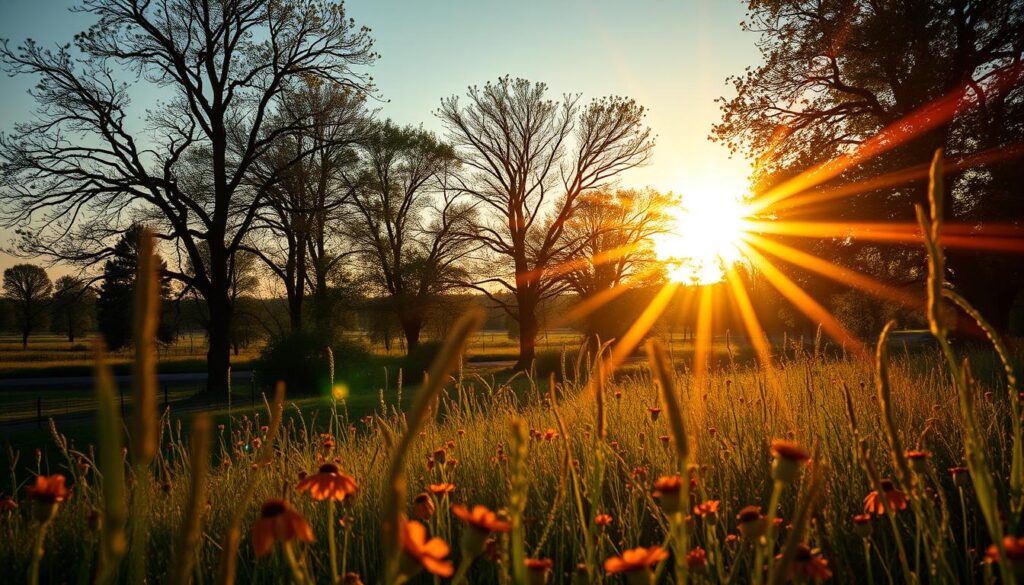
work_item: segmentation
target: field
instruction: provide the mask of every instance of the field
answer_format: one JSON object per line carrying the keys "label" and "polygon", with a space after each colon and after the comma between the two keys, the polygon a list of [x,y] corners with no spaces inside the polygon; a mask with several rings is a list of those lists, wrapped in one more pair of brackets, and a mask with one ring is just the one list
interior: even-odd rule
{"label": "field", "polygon": [[[233,413],[216,411],[204,504],[196,510],[194,473],[204,474],[188,437],[197,427],[194,416],[162,421],[155,459],[146,472],[148,538],[139,565],[125,564],[160,581],[180,562],[182,529],[196,513],[202,535],[194,541],[196,582],[217,581],[226,537],[238,512],[242,537],[235,568],[238,582],[277,582],[287,577],[330,583],[332,571],[359,573],[365,583],[384,582],[381,505],[389,498],[388,469],[402,435],[410,438],[404,468],[410,505],[417,493],[429,494],[404,510],[428,524],[431,535],[450,543],[453,560],[464,561],[478,529],[465,526],[451,511],[458,504],[488,506],[522,527],[518,533],[494,532],[496,540],[465,574],[471,583],[503,582],[514,554],[551,560],[550,581],[567,581],[579,562],[587,566],[588,582],[616,582],[600,568],[603,561],[636,546],[675,548],[678,537],[687,541],[684,568],[695,581],[749,582],[759,547],[735,518],[746,505],[761,506],[756,522],[778,526],[767,534],[782,547],[795,534],[814,551],[790,564],[794,575],[823,578],[830,573],[843,582],[967,582],[990,578],[997,567],[983,561],[989,539],[974,489],[946,470],[964,466],[964,438],[957,393],[937,352],[895,353],[889,367],[890,416],[899,422],[896,438],[908,450],[930,454],[896,484],[892,502],[909,499],[907,509],[876,515],[863,528],[854,523],[879,477],[897,477],[871,360],[827,357],[808,352],[781,359],[771,371],[743,365],[715,369],[699,386],[694,374],[673,367],[675,395],[684,409],[691,490],[682,489],[686,520],[668,507],[668,495],[652,496],[656,480],[673,475],[680,461],[669,413],[645,366],[634,363],[605,384],[588,384],[587,363],[568,352],[555,382],[518,377],[510,382],[464,372],[439,395],[421,429],[407,412],[415,389],[391,387],[376,397],[367,392],[349,402],[314,397],[286,403],[276,439],[272,405]],[[42,563],[41,582],[89,581],[109,536],[94,519],[105,503],[102,453],[82,442],[67,443],[58,426],[39,457],[24,448],[11,470],[10,489],[20,495],[35,475],[65,474],[73,495],[56,510],[44,540],[45,556],[60,562]],[[978,428],[992,469],[1010,469],[1010,401],[990,351],[974,356],[982,387],[974,388]],[[316,542],[298,544],[257,559],[250,534],[262,501],[285,498],[309,524]],[[14,575],[28,574],[39,524],[30,518],[42,506],[21,499],[22,509],[3,513],[0,563]],[[333,460],[359,487],[339,504],[316,501],[295,490],[300,478]],[[814,458],[795,483],[773,481],[772,438],[804,445]],[[664,583],[675,570],[671,559],[653,564]],[[1006,502],[1011,491],[1005,474],[998,474],[995,488]],[[139,468],[125,468],[137,487]],[[430,583],[428,573],[412,581]]]}

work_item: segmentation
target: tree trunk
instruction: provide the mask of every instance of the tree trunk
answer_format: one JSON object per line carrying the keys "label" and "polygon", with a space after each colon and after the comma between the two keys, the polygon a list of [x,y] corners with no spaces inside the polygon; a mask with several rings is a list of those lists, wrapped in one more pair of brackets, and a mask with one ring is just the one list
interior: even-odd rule
{"label": "tree trunk", "polygon": [[231,344],[230,331],[230,302],[226,289],[219,294],[211,294],[207,301],[210,313],[210,319],[208,325],[208,336],[209,344],[207,356],[207,392],[211,397],[226,398],[230,387],[230,348]]}
{"label": "tree trunk", "polygon": [[406,348],[407,354],[412,353],[418,347],[419,339],[423,324],[422,318],[417,315],[405,313],[400,319],[406,342]]}
{"label": "tree trunk", "polygon": [[23,350],[27,350],[27,345],[30,333],[29,329],[24,329],[22,333],[23,345]]}
{"label": "tree trunk", "polygon": [[516,370],[525,371],[532,367],[536,354],[536,340],[539,329],[538,320],[536,315],[537,301],[530,297],[525,295],[518,299],[517,308],[519,315],[519,357],[514,367]]}

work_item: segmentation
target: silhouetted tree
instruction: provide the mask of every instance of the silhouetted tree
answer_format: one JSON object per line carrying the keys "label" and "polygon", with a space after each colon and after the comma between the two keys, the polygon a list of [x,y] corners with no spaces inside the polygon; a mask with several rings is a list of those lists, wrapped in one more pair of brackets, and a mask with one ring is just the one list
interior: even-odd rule
{"label": "silhouetted tree", "polygon": [[[774,210],[779,219],[846,221],[913,221],[913,203],[926,199],[925,166],[936,148],[943,148],[952,163],[978,155],[988,164],[948,175],[947,219],[976,225],[988,221],[1019,223],[1024,216],[1024,200],[1018,193],[1024,178],[1024,166],[998,159],[1024,139],[1024,4],[1021,0],[887,0],[881,1],[751,0],[744,28],[758,33],[764,64],[731,79],[737,96],[723,101],[723,116],[712,135],[757,162],[754,178],[760,191],[766,191],[805,170],[858,149],[876,156],[859,159],[833,180],[810,190],[827,195],[845,185],[857,196],[790,210],[784,200]],[[1017,257],[950,252],[951,279],[997,322],[1005,323],[1011,303],[1024,282],[1024,265]],[[873,244],[840,237],[799,242],[830,258],[896,281],[912,281],[920,274],[920,246],[882,248]],[[849,188],[849,184],[906,169],[917,171],[915,180],[895,181],[895,186]]]}
{"label": "silhouetted tree", "polygon": [[[190,275],[181,268],[167,273],[199,293],[209,308],[207,372],[209,392],[222,395],[229,388],[230,302],[230,264],[274,180],[254,189],[245,183],[251,167],[281,138],[306,129],[307,118],[289,120],[278,99],[289,88],[312,78],[362,91],[371,83],[354,69],[375,61],[368,29],[357,27],[340,4],[318,0],[210,2],[206,0],[80,0],[81,12],[97,18],[95,24],[75,38],[74,44],[45,49],[30,40],[16,49],[4,43],[0,57],[8,74],[36,76],[36,117],[0,139],[3,204],[7,226],[20,226],[43,214],[50,218],[43,233],[23,234],[23,250],[92,264],[111,256],[110,242],[140,215],[157,233],[157,239],[174,242],[176,254],[200,268]],[[130,99],[156,88],[164,93],[140,123],[129,111]],[[110,71],[132,72],[129,83],[116,80]],[[276,120],[271,132],[266,122]]]}
{"label": "silhouetted tree", "polygon": [[51,331],[55,333],[64,333],[71,343],[95,325],[96,297],[95,291],[80,278],[72,276],[65,276],[58,279],[56,283],[51,306]]}
{"label": "silhouetted tree", "polygon": [[28,340],[31,333],[44,328],[47,322],[52,283],[42,267],[29,264],[17,264],[5,270],[3,276],[3,293],[12,306],[15,324],[22,336],[23,349],[27,349]]}
{"label": "silhouetted tree", "polygon": [[607,327],[622,322],[627,328],[630,323],[623,318],[612,298],[619,295],[610,291],[619,286],[643,287],[654,283],[663,277],[663,266],[654,253],[654,237],[670,227],[666,210],[676,203],[674,196],[651,189],[639,190],[601,190],[588,193],[581,197],[578,210],[565,224],[565,238],[579,244],[568,247],[574,253],[561,261],[568,290],[578,295],[581,303],[593,302],[596,306],[584,321],[584,330],[592,340],[609,341],[620,336],[623,330],[620,326]]}
{"label": "silhouetted tree", "polygon": [[[105,262],[97,303],[97,319],[98,329],[105,341],[108,348],[114,350],[124,348],[132,343],[133,293],[137,270],[139,243],[142,227],[136,224],[130,227],[114,246],[113,256]],[[157,330],[157,339],[162,343],[171,343],[177,337],[173,319],[169,318],[172,305],[169,301],[170,293],[170,279],[165,273],[166,264],[158,255],[158,263],[160,274],[161,315]]]}
{"label": "silhouetted tree", "polygon": [[[579,207],[581,194],[605,186],[622,172],[647,162],[653,145],[650,130],[643,125],[644,108],[627,98],[605,97],[580,107],[578,95],[566,95],[556,102],[546,98],[547,85],[506,77],[480,88],[470,87],[465,105],[455,96],[444,99],[438,113],[468,173],[461,188],[478,208],[480,219],[472,235],[491,258],[480,264],[481,278],[468,283],[499,305],[519,324],[519,355],[516,367],[525,370],[533,363],[538,327],[537,308],[542,299],[558,294],[565,281],[547,274],[555,262],[580,242],[566,241],[563,228]],[[511,292],[516,302],[507,304],[498,292]]]}
{"label": "silhouetted tree", "polygon": [[349,203],[353,211],[346,224],[365,273],[386,298],[382,303],[394,312],[404,335],[408,352],[415,350],[432,303],[443,293],[457,286],[465,277],[458,261],[472,246],[465,236],[470,226],[471,212],[467,205],[459,203],[455,193],[445,188],[446,181],[454,163],[454,153],[449,145],[439,142],[432,133],[410,127],[401,128],[388,121],[373,126],[360,149],[361,160],[360,173],[355,177]]}
{"label": "silhouetted tree", "polygon": [[306,129],[281,138],[267,154],[253,166],[251,181],[257,185],[270,180],[265,205],[256,213],[253,242],[245,248],[261,259],[274,276],[280,279],[285,289],[291,328],[296,331],[303,328],[303,306],[308,292],[312,292],[316,314],[315,326],[328,322],[331,307],[328,281],[340,260],[346,256],[336,235],[350,190],[341,180],[343,170],[355,161],[352,144],[362,136],[367,116],[364,105],[365,96],[341,85],[312,80],[283,97],[282,104],[287,113],[285,120],[302,119]]}

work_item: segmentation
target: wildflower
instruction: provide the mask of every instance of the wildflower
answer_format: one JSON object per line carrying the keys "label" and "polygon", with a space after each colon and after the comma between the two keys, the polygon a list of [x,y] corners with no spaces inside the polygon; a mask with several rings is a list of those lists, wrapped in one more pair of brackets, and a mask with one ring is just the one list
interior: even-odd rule
{"label": "wildflower", "polygon": [[649,548],[639,547],[624,551],[621,557],[612,557],[606,560],[604,564],[605,571],[610,574],[625,573],[628,585],[647,585],[652,582],[653,576],[650,567],[668,557],[668,552],[656,545]]}
{"label": "wildflower", "polygon": [[698,573],[703,573],[707,567],[707,555],[705,550],[698,546],[686,554],[686,564],[689,570]]}
{"label": "wildflower", "polygon": [[600,527],[607,527],[612,523],[613,519],[611,515],[605,514],[598,514],[595,518],[595,524]]}
{"label": "wildflower", "polygon": [[530,585],[544,585],[547,581],[554,562],[550,559],[536,559],[526,558],[525,563],[528,573]]}
{"label": "wildflower", "polygon": [[359,574],[354,572],[348,572],[343,576],[342,583],[344,585],[364,585]]}
{"label": "wildflower", "polygon": [[37,521],[48,522],[54,516],[60,504],[70,498],[70,491],[65,486],[65,477],[59,473],[51,476],[36,476],[34,484],[28,488],[27,493],[29,497],[37,506],[34,510]]}
{"label": "wildflower", "polygon": [[738,530],[743,537],[749,539],[755,539],[763,535],[766,529],[765,517],[762,515],[760,506],[746,506],[740,510],[736,517]]}
{"label": "wildflower", "polygon": [[871,535],[872,529],[871,521],[872,517],[870,514],[861,514],[853,516],[853,520],[855,531],[861,538],[867,538]]}
{"label": "wildflower", "polygon": [[437,496],[448,494],[454,491],[456,487],[453,483],[440,483],[438,484],[430,484],[428,487],[428,491]]}
{"label": "wildflower", "polygon": [[880,515],[886,511],[886,506],[893,512],[906,509],[907,505],[907,499],[905,494],[901,491],[896,489],[891,480],[883,479],[881,485],[883,491],[883,495],[879,495],[877,491],[873,491],[865,498],[864,505],[865,513]]}
{"label": "wildflower", "polygon": [[[821,581],[831,579],[832,574],[828,567],[828,561],[820,556],[820,551],[811,549],[803,543],[797,546],[795,557],[789,571],[789,579],[804,581],[802,580]],[[779,554],[776,558],[779,559],[783,555]]]}
{"label": "wildflower", "polygon": [[708,500],[693,507],[693,514],[707,520],[712,526],[716,523],[718,516],[718,511],[720,504],[720,500]]}
{"label": "wildflower", "polygon": [[2,496],[4,497],[0,497],[0,513],[11,512],[17,510],[18,506],[11,496],[7,495]]}
{"label": "wildflower", "polygon": [[[1012,566],[1014,574],[1019,578],[1024,577],[1024,537],[1018,538],[1011,536],[1005,536],[1003,539],[1003,548],[1007,559]],[[986,552],[986,561],[990,563],[995,563],[999,561],[999,550],[994,544],[989,546]]]}
{"label": "wildflower", "polygon": [[315,500],[319,501],[331,499],[341,502],[347,497],[355,494],[357,489],[356,481],[351,477],[341,473],[337,465],[330,463],[322,464],[317,473],[306,477],[297,484],[295,489],[299,492],[308,491],[310,496]]}
{"label": "wildflower", "polygon": [[953,467],[948,470],[950,473],[956,486],[961,488],[966,487],[970,484],[969,470],[965,467]]}
{"label": "wildflower", "polygon": [[467,530],[463,531],[461,542],[463,553],[470,557],[476,557],[484,550],[487,537],[493,532],[507,532],[511,530],[511,524],[498,518],[497,514],[492,511],[485,506],[477,505],[471,510],[462,505],[454,505],[451,512],[467,524]]}
{"label": "wildflower", "polygon": [[309,543],[316,542],[310,526],[298,511],[288,502],[282,499],[270,499],[262,505],[259,516],[253,524],[252,533],[252,540],[256,556],[261,557],[270,552],[275,541],[287,542],[296,539]]}
{"label": "wildflower", "polygon": [[682,481],[681,477],[677,475],[671,476],[662,476],[655,482],[654,486],[655,490],[653,495],[660,499],[661,507],[668,513],[675,513],[681,509],[681,495]]}
{"label": "wildflower", "polygon": [[796,478],[800,464],[808,460],[811,456],[806,449],[791,441],[776,440],[771,443],[771,452],[774,458],[772,469],[772,476],[774,480],[786,483],[792,483]]}
{"label": "wildflower", "polygon": [[429,494],[425,492],[421,492],[414,498],[413,505],[413,517],[420,520],[426,520],[433,516],[436,510],[435,505]]}
{"label": "wildflower", "polygon": [[445,463],[447,455],[447,451],[443,448],[439,448],[434,451],[432,455],[435,462],[441,465]]}
{"label": "wildflower", "polygon": [[662,408],[658,407],[648,407],[648,409],[652,422],[658,419],[661,412],[662,412]]}
{"label": "wildflower", "polygon": [[547,428],[543,434],[542,437],[544,441],[550,441],[558,437],[558,432],[552,428]]}
{"label": "wildflower", "polygon": [[927,465],[927,461],[931,454],[926,451],[918,451],[907,451],[905,455],[910,464],[912,469],[917,473],[922,474],[927,473],[928,469]]}
{"label": "wildflower", "polygon": [[401,525],[400,536],[401,545],[404,553],[401,565],[401,573],[407,577],[411,577],[417,574],[423,569],[440,577],[451,577],[454,572],[454,566],[447,558],[450,550],[448,544],[438,537],[427,539],[427,531],[425,526],[415,520],[405,522]]}
{"label": "wildflower", "polygon": [[614,394],[614,398],[618,400],[622,398],[622,392],[620,391],[616,391]]}

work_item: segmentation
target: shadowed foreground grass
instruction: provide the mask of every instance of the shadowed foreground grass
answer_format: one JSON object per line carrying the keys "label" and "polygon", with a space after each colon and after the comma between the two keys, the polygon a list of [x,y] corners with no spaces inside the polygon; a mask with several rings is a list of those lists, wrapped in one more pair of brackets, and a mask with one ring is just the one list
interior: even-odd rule
{"label": "shadowed foreground grass", "polygon": [[[518,396],[508,385],[488,387],[479,380],[462,380],[443,394],[436,416],[413,441],[407,468],[410,495],[429,490],[431,484],[454,483],[451,494],[430,496],[435,511],[428,521],[432,534],[458,544],[465,529],[449,512],[450,504],[483,504],[497,511],[507,507],[513,472],[509,463],[512,423],[523,419],[534,437],[525,445],[529,491],[525,509],[526,543],[530,557],[553,559],[553,581],[559,582],[583,560],[587,548],[582,527],[601,513],[612,517],[592,545],[601,560],[632,546],[664,545],[666,514],[650,492],[656,478],[673,473],[675,459],[666,417],[650,410],[661,403],[648,375],[635,372],[606,385],[607,431],[602,495],[595,494],[595,403],[579,383],[557,384],[552,404],[546,382]],[[865,545],[853,522],[871,488],[845,406],[843,386],[848,386],[859,433],[882,476],[892,477],[870,361],[824,360],[809,356],[777,367],[777,391],[764,371],[753,369],[716,373],[708,379],[706,393],[695,390],[692,375],[679,373],[676,383],[694,448],[694,503],[719,500],[717,512],[694,520],[693,544],[719,555],[712,570],[745,570],[752,561],[748,543],[738,536],[735,518],[741,508],[753,504],[764,506],[773,491],[769,439],[780,436],[810,447],[825,473],[824,496],[805,541],[821,550],[833,574],[847,582],[866,575]],[[358,492],[338,506],[344,526],[335,526],[347,570],[360,573],[366,583],[378,582],[381,565],[380,512],[390,451],[388,438],[403,431],[403,414],[387,403],[372,417],[348,421],[341,403],[338,412],[287,410],[273,463],[253,470],[254,451],[263,440],[268,414],[236,419],[215,432],[208,496],[196,570],[207,583],[215,578],[220,553],[218,544],[244,485],[256,486],[242,525],[251,527],[262,501],[280,496],[288,499],[309,522],[318,541],[301,552],[310,571],[322,582],[331,581],[326,552],[327,505],[294,491],[301,472],[312,473],[325,461],[333,461],[358,483]],[[935,504],[938,525],[949,540],[946,575],[973,581],[986,569],[977,553],[989,544],[976,513],[972,489],[959,487],[947,469],[963,465],[963,443],[955,396],[937,359],[925,356],[895,361],[890,370],[893,407],[904,446],[930,452],[919,486]],[[62,507],[47,536],[43,582],[87,582],[100,539],[89,518],[104,507],[92,453],[87,449],[50,464],[70,478],[74,494]],[[157,581],[170,570],[174,538],[182,523],[191,485],[187,429],[163,427],[154,473],[149,478],[153,492],[146,571]],[[27,509],[6,513],[1,525],[0,563],[14,575],[27,574],[35,527]],[[1006,469],[1010,455],[1006,393],[995,387],[991,396],[980,399],[978,412],[992,467]],[[892,527],[884,517],[871,520],[870,560],[877,582],[903,581]],[[285,575],[284,561],[274,555],[256,560],[247,531],[239,555],[240,582],[276,582]],[[801,480],[782,494],[776,516],[783,519],[777,541],[785,538],[805,484]],[[893,515],[900,539],[912,550],[918,547],[919,520],[909,508]],[[470,582],[498,582],[499,564],[482,558],[472,566]],[[940,563],[916,550],[911,566],[925,576]],[[35,466],[28,452],[18,468],[22,483]],[[581,482],[582,503],[573,497],[573,476]],[[556,420],[556,408],[564,420],[564,433]]]}

